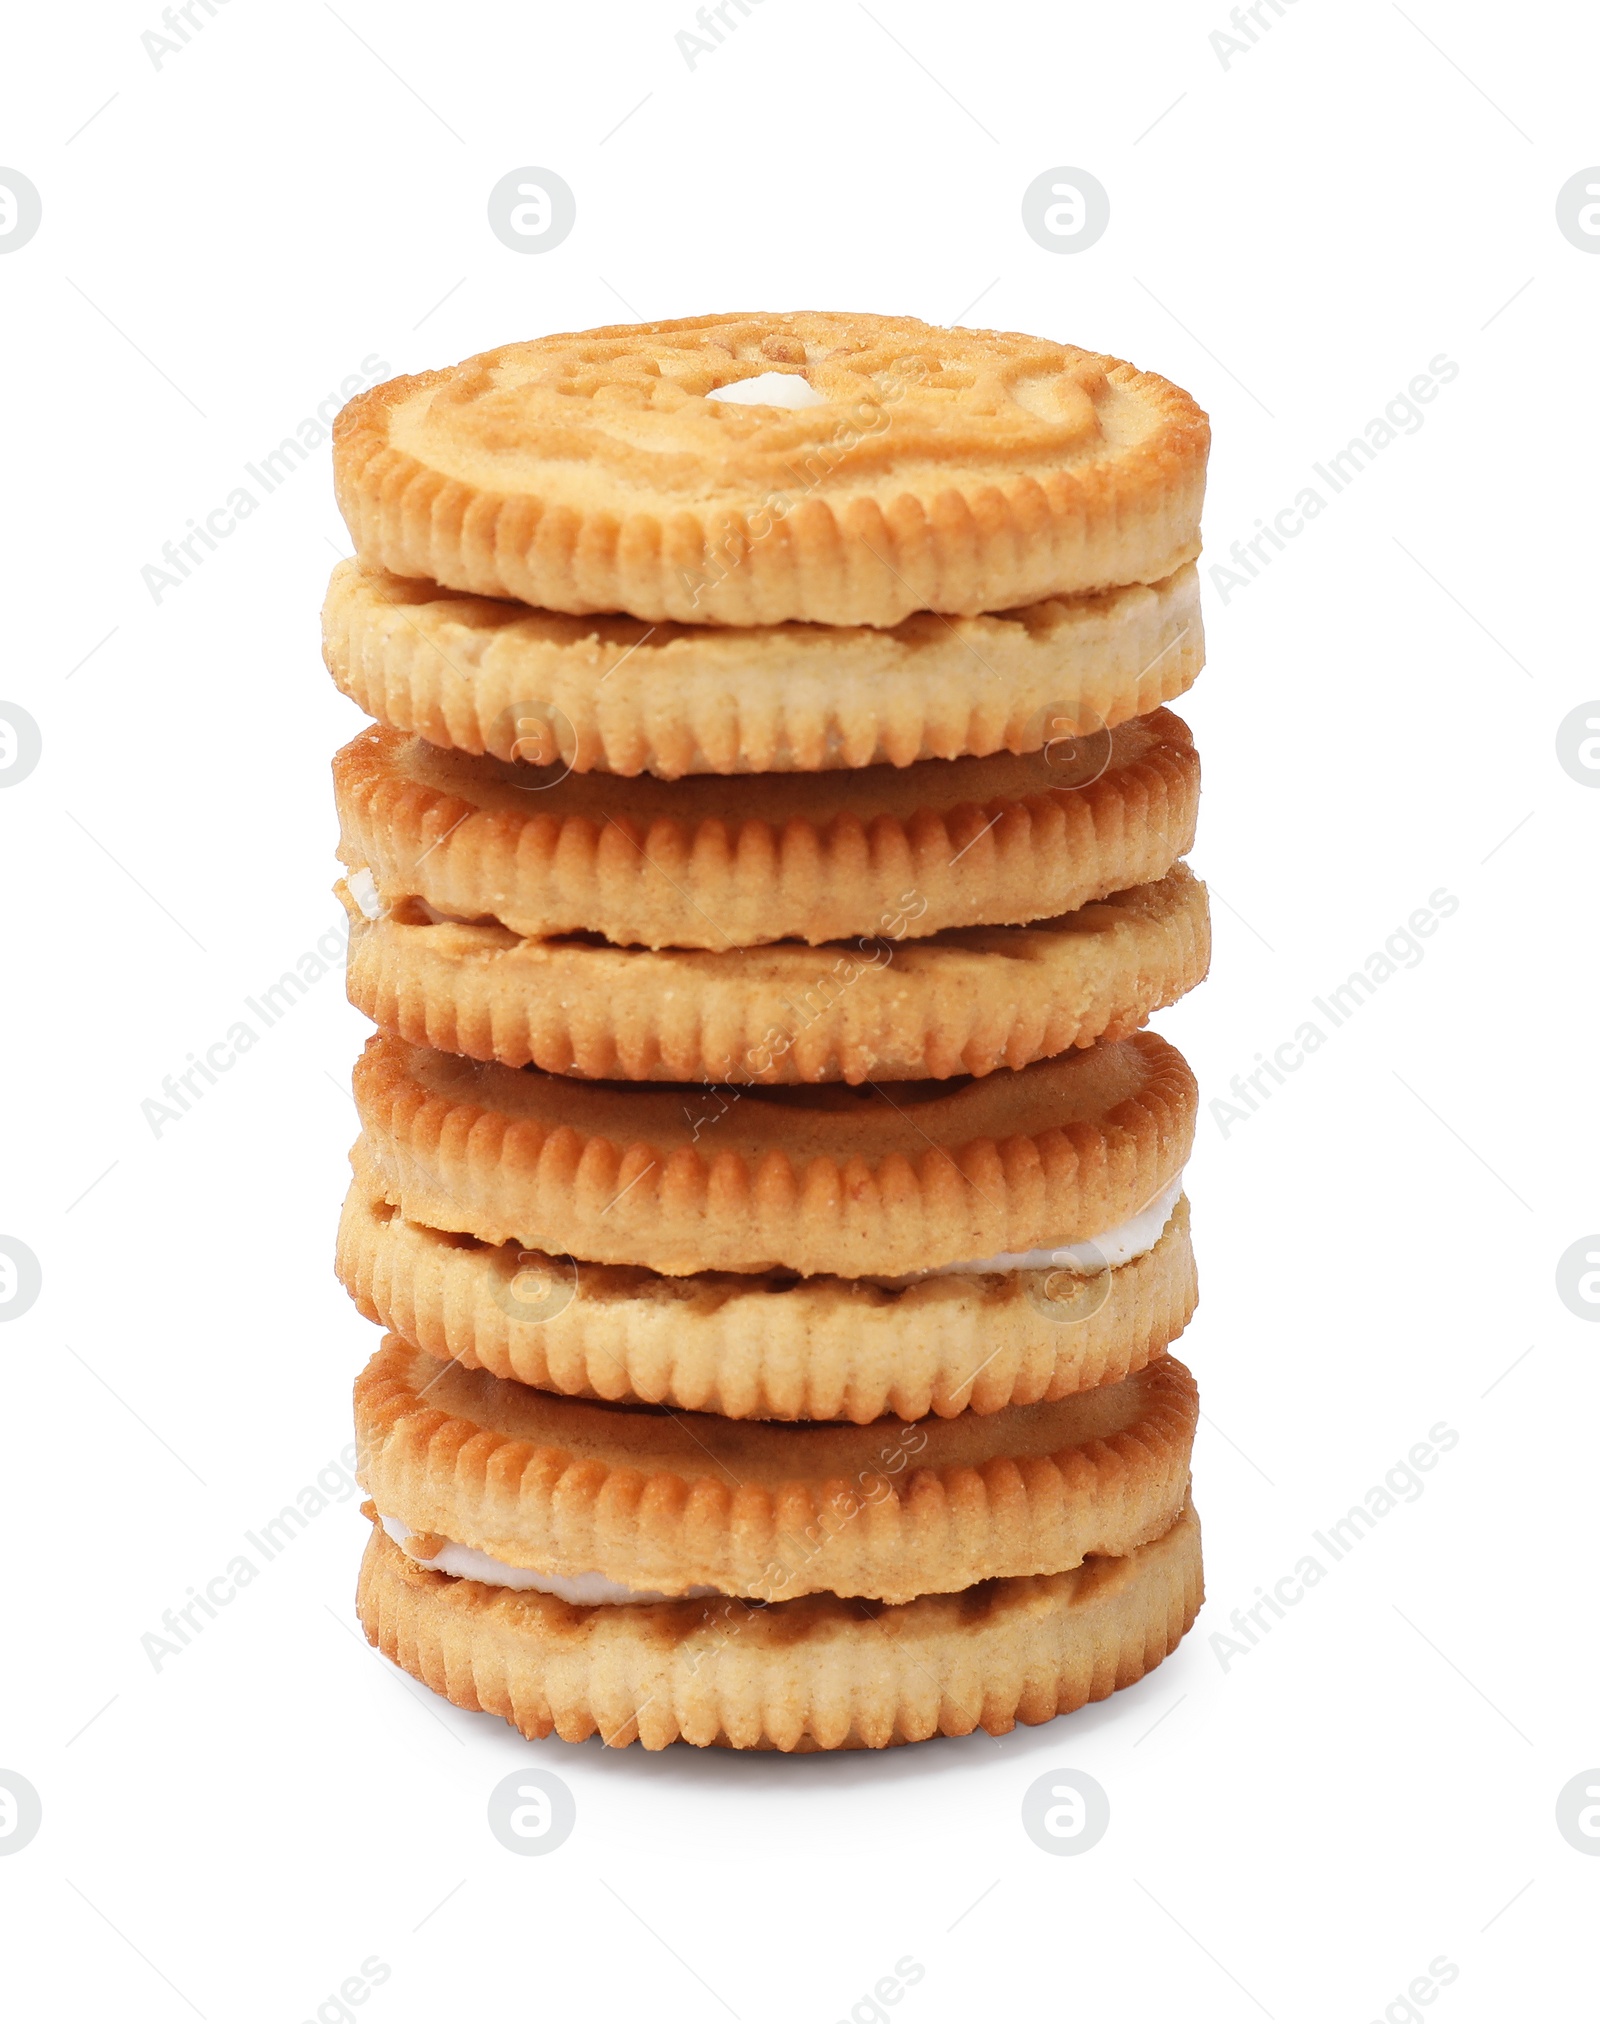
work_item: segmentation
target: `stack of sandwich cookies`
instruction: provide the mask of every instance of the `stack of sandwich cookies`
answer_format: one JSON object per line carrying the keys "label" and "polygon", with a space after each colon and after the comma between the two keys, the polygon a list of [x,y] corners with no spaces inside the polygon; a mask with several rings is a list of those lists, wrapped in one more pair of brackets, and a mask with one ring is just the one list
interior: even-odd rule
{"label": "stack of sandwich cookies", "polygon": [[1197,1101],[1187,1065],[1143,1024],[1202,978],[1210,950],[1204,889],[1180,861],[1194,835],[1199,769],[1188,731],[1166,708],[1202,665],[1194,569],[1207,428],[1187,395],[1117,362],[1039,340],[876,317],[716,317],[537,341],[374,390],[339,419],[338,496],[360,551],[330,585],[324,636],[334,679],[378,721],[335,761],[353,1001],[381,1028],[356,1070],[361,1127],[337,1260],[358,1307],[392,1332],[356,1388],[358,1436],[374,1525],[357,1600],[370,1639],[435,1689],[540,1735],[799,1749],[861,1747],[1044,1720],[1138,1678],[1179,1640],[1200,1604],[1199,1532],[1187,1497],[1194,1386],[1167,1351],[1194,1309],[1194,1269],[1181,1182]]}

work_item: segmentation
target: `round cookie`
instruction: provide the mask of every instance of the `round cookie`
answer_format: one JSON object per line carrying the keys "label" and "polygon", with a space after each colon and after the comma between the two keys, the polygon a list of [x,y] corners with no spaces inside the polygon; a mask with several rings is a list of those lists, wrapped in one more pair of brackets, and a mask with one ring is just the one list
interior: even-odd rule
{"label": "round cookie", "polygon": [[[627,612],[644,619],[755,627],[792,620],[889,627],[916,610],[970,614],[1167,577],[1196,556],[1209,426],[1193,399],[1161,378],[1105,356],[1018,333],[941,329],[910,318],[804,312],[736,314],[606,328],[507,345],[445,369],[395,379],[355,397],[334,422],[335,488],[361,560],[401,575],[566,613]],[[720,388],[777,371],[803,381],[780,406],[708,398]]]}
{"label": "round cookie", "polygon": [[369,870],[387,907],[411,897],[454,919],[492,920],[526,938],[589,932],[614,944],[725,950],[794,939],[814,944],[851,938],[920,939],[948,927],[1018,923],[1047,918],[1164,875],[1194,841],[1200,766],[1187,726],[1163,708],[1101,735],[1031,753],[811,774],[628,780],[470,757],[377,727],[356,736],[333,761],[342,863]]}
{"label": "round cookie", "polygon": [[882,1085],[666,1086],[586,1082],[477,1062],[374,1035],[354,1068],[353,1087],[374,1182],[410,1222],[597,1262],[642,1265],[674,1276],[709,1271],[891,1276],[1099,1238],[1140,1213],[1182,1171],[1193,1139],[1198,1093],[1190,1067],[1170,1044],[1149,1031],[983,1078]]}
{"label": "round cookie", "polygon": [[411,1042],[482,1059],[580,1077],[765,1084],[982,1075],[1130,1033],[1203,980],[1209,963],[1210,927],[1205,887],[1180,863],[1163,878],[1028,927],[947,929],[920,941],[867,938],[813,947],[791,942],[727,951],[621,948],[580,936],[529,940],[496,923],[432,922],[412,902],[370,920],[342,881],[337,888],[351,920],[347,980],[349,1001],[377,1025]]}
{"label": "round cookie", "polygon": [[871,1421],[891,1415],[910,1420],[1048,1401],[1126,1377],[1169,1348],[1186,1327],[1198,1297],[1187,1200],[1181,1197],[1154,1249],[1098,1275],[1038,1269],[932,1276],[897,1286],[823,1276],[800,1280],[717,1272],[672,1279],[641,1268],[580,1263],[511,1245],[489,1246],[409,1222],[381,1199],[357,1142],[356,1176],[342,1212],[335,1269],[362,1313],[430,1353],[550,1392],[628,1403],[654,1403],[736,1419]]}
{"label": "round cookie", "polygon": [[613,614],[581,618],[448,591],[346,561],[335,567],[323,610],[324,657],[338,687],[374,719],[434,744],[507,760],[539,758],[623,776],[811,771],[1036,750],[1053,740],[1094,734],[1181,696],[1201,670],[1204,650],[1197,572],[1189,564],[1170,578],[997,614],[953,618],[918,612],[891,629],[785,624],[761,629],[653,624]]}
{"label": "round cookie", "polygon": [[662,1747],[674,1742],[795,1752],[880,1747],[983,1729],[994,1736],[1066,1713],[1141,1679],[1175,1648],[1198,1614],[1203,1595],[1199,1524],[1190,1504],[1166,1533],[1121,1559],[1090,1559],[1066,1573],[989,1582],[969,1591],[884,1607],[821,1593],[767,1606],[728,1598],[589,1608],[429,1571],[413,1562],[374,1524],[359,1577],[356,1605],[368,1639],[393,1662],[462,1708],[501,1715],[527,1737]]}
{"label": "round cookie", "polygon": [[596,1577],[627,1589],[678,1598],[697,1588],[774,1602],[820,1591],[892,1602],[969,1588],[985,1580],[1062,1572],[1091,1555],[1122,1556],[1169,1529],[1186,1500],[1198,1400],[1190,1372],[1166,1355],[1125,1379],[1049,1403],[919,1422],[777,1424],[562,1398],[433,1357],[390,1335],[354,1385],[359,1478],[380,1513],[418,1536],[416,1558],[436,1557],[436,1540],[470,1548],[508,1567],[560,1578]]}

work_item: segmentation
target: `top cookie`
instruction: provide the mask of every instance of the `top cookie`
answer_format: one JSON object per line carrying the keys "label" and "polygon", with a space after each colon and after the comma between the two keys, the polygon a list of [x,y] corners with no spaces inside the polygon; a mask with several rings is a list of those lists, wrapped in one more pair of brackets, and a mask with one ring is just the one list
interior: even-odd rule
{"label": "top cookie", "polygon": [[[1168,577],[1196,556],[1209,429],[1201,409],[1169,382],[1108,357],[1020,334],[942,329],[910,318],[805,312],[730,315],[605,328],[509,345],[446,369],[395,379],[355,398],[334,424],[337,499],[364,564],[570,614],[623,611],[645,620],[747,626],[795,621],[892,627],[917,609],[968,615]],[[716,396],[757,378],[772,400]]]}

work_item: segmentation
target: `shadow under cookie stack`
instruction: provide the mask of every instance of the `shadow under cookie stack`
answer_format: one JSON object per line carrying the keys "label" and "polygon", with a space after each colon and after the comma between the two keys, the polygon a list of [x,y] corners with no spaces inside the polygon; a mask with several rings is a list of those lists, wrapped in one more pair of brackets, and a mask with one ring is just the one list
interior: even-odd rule
{"label": "shadow under cookie stack", "polygon": [[336,489],[358,556],[335,569],[323,621],[336,683],[376,721],[335,758],[351,999],[378,1027],[353,1076],[360,1121],[337,1269],[361,1311],[389,1331],[354,1392],[362,1480],[373,1525],[357,1593],[367,1638],[432,1689],[537,1736],[800,1750],[869,1747],[1044,1721],[1138,1679],[1176,1646],[1201,1604],[1200,1532],[1189,1497],[1194,1381],[1169,1352],[1197,1297],[1182,1176],[1197,1113],[1192,1073],[1145,1020],[1202,980],[1210,953],[1206,892],[1181,861],[1195,834],[1199,765],[1187,728],[1166,709],[1203,663],[1195,558],[1209,429],[1187,394],[1126,364],[1045,340],[862,315],[721,316],[540,339],[375,388],[336,424]]}

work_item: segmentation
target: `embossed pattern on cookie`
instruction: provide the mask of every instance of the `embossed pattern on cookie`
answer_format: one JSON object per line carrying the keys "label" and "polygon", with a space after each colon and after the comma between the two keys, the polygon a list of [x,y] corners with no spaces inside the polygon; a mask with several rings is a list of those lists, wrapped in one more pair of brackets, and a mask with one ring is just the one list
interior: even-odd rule
{"label": "embossed pattern on cookie", "polygon": [[[1017,333],[939,329],[910,318],[806,313],[721,316],[606,328],[505,346],[445,369],[393,380],[353,399],[334,425],[336,495],[362,561],[400,575],[565,613],[626,612],[645,620],[748,626],[791,621],[892,627],[916,610],[968,615],[1168,577],[1196,557],[1209,425],[1191,398],[1164,380],[1116,359]],[[820,400],[800,407],[751,406],[709,397],[776,368],[801,376]]]}

